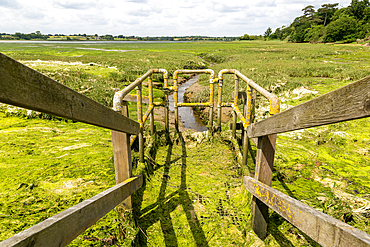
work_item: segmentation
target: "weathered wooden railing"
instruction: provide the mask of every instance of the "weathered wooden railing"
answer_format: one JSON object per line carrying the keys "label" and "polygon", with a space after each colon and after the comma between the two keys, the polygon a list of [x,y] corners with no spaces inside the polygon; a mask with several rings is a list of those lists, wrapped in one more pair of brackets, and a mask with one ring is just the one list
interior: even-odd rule
{"label": "weathered wooden railing", "polygon": [[252,205],[252,228],[260,238],[265,238],[267,233],[268,213],[268,206],[275,211],[314,240],[323,246],[370,246],[370,235],[348,225],[306,205],[270,187],[271,183],[275,149],[276,134],[301,129],[367,117],[370,117],[370,76],[360,80],[280,113],[258,122],[250,125],[247,130],[249,138],[258,138],[255,177],[244,177],[244,186],[249,192],[253,194]]}
{"label": "weathered wooden railing", "polygon": [[117,185],[54,216],[0,243],[0,247],[11,246],[65,246],[120,203],[124,202],[126,207],[130,207],[129,196],[142,186],[143,180],[142,176],[131,177],[131,149],[129,143],[129,134],[139,134],[140,128],[138,123],[96,102],[81,94],[32,69],[0,53],[0,102],[38,111],[86,123],[110,129],[112,130],[112,137]]}

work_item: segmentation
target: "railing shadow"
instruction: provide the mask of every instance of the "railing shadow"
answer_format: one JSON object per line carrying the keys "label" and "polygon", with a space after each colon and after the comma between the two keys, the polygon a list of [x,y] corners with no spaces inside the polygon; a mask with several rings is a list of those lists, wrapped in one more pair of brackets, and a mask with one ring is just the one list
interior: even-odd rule
{"label": "railing shadow", "polygon": [[187,156],[185,142],[181,132],[178,133],[182,148],[182,156],[181,179],[181,183],[179,191],[182,207],[186,214],[187,220],[191,230],[193,237],[196,242],[196,246],[208,246],[208,243],[204,233],[197,217],[196,214],[191,214],[194,210],[193,202],[190,197],[188,192],[186,189],[186,166],[187,168],[186,159]]}
{"label": "railing shadow", "polygon": [[[286,239],[286,234],[284,235],[281,230],[281,226],[286,220],[277,213],[275,212],[274,212],[270,215],[268,229],[268,234],[271,234],[275,239],[278,244],[282,247],[293,247],[295,246],[287,237]],[[290,224],[291,225],[289,229],[287,231],[291,234],[296,235],[297,240],[298,239],[302,239],[304,238],[310,246],[316,247],[320,247],[321,245],[317,243],[307,235],[303,232],[297,228],[294,231],[294,226]]]}
{"label": "railing shadow", "polygon": [[[164,238],[165,246],[178,246],[178,242],[170,213],[176,209],[178,205],[181,205],[184,211],[194,239],[196,243],[196,246],[208,246],[207,240],[197,217],[194,213],[194,208],[192,199],[187,190],[186,177],[186,159],[187,155],[185,142],[182,134],[178,131],[178,139],[182,149],[181,162],[181,179],[180,188],[166,197],[166,189],[168,185],[168,180],[170,167],[175,161],[171,160],[174,143],[170,140],[168,140],[168,149],[159,193],[156,202],[142,209],[141,210],[144,192],[146,188],[146,184],[136,193],[133,207],[135,220],[139,230],[131,246],[148,246],[148,242],[147,231],[149,227],[159,221]],[[151,153],[156,155],[156,150]],[[156,168],[162,167],[157,165]]]}
{"label": "railing shadow", "polygon": [[268,233],[272,235],[275,239],[278,244],[282,247],[294,247],[294,245],[290,240],[286,238],[279,228],[285,221],[285,219],[281,217],[275,212],[274,212],[270,215],[269,222],[270,222],[268,226]]}
{"label": "railing shadow", "polygon": [[[290,189],[286,184],[284,181],[284,180],[278,173],[277,178],[281,185],[285,190],[288,195],[293,198],[299,200]],[[306,240],[309,243],[313,246],[321,246],[318,244],[303,232],[298,229],[298,230],[300,233]],[[283,217],[279,216],[275,211],[273,214],[273,215],[275,214],[276,216],[280,218],[282,222],[285,221]],[[280,238],[285,238],[281,232],[280,235],[279,233]],[[277,231],[278,231],[278,227],[276,226]],[[273,225],[272,227],[274,227]]]}
{"label": "railing shadow", "polygon": [[[237,163],[238,163],[238,158],[236,157],[240,154],[239,153],[243,154],[242,137],[240,137],[236,136],[236,139],[238,147],[235,147],[230,140],[226,138],[222,138],[222,140],[225,144],[226,143],[233,155],[234,162]],[[248,140],[248,156],[250,156],[252,160],[252,162],[249,162],[247,163],[248,175],[254,174],[254,172],[256,161],[256,150],[251,147],[251,142],[252,142],[249,138]]]}

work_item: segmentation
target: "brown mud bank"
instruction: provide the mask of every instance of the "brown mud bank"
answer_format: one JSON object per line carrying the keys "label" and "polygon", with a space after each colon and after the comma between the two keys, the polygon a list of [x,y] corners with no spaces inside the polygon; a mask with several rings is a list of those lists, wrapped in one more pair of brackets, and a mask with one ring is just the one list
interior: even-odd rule
{"label": "brown mud bank", "polygon": [[[206,86],[200,85],[198,81],[186,89],[185,96],[185,98],[186,102],[190,102],[194,103],[195,101],[195,95],[200,92],[208,89],[209,87],[210,86]],[[198,116],[203,122],[204,124],[208,124],[209,118],[210,108],[208,107],[193,107],[193,109]],[[222,110],[221,122],[223,123],[230,122],[232,119],[232,108],[230,107],[223,107]],[[216,121],[217,117],[217,98],[215,98],[214,101],[214,109],[213,107],[214,115],[214,121]]]}

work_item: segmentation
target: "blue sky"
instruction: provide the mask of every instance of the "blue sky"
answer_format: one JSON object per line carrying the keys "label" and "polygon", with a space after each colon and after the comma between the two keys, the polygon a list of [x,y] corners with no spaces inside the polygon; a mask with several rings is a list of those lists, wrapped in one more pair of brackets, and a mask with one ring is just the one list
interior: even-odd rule
{"label": "blue sky", "polygon": [[236,1],[206,0],[124,0],[35,0],[0,0],[0,33],[13,33],[18,32],[27,33],[40,31],[44,34],[54,33],[73,34],[83,33],[90,34],[100,34],[147,36],[180,36],[193,35],[216,36],[240,36],[246,33],[260,35],[270,26],[273,30],[284,25],[289,25],[295,17],[302,15],[301,9],[308,5],[313,5],[316,9],[326,3],[337,3],[344,7],[349,6],[350,0],[344,1],[291,0],[240,0]]}

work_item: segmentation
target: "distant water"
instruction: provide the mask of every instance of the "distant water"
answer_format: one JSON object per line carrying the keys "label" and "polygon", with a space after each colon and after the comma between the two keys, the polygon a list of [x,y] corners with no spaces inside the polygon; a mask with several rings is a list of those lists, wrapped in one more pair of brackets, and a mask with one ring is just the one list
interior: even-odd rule
{"label": "distant water", "polygon": [[0,40],[0,43],[41,43],[52,44],[56,43],[81,44],[107,44],[128,43],[126,44],[135,43],[181,43],[198,42],[200,41],[40,41],[22,40]]}

